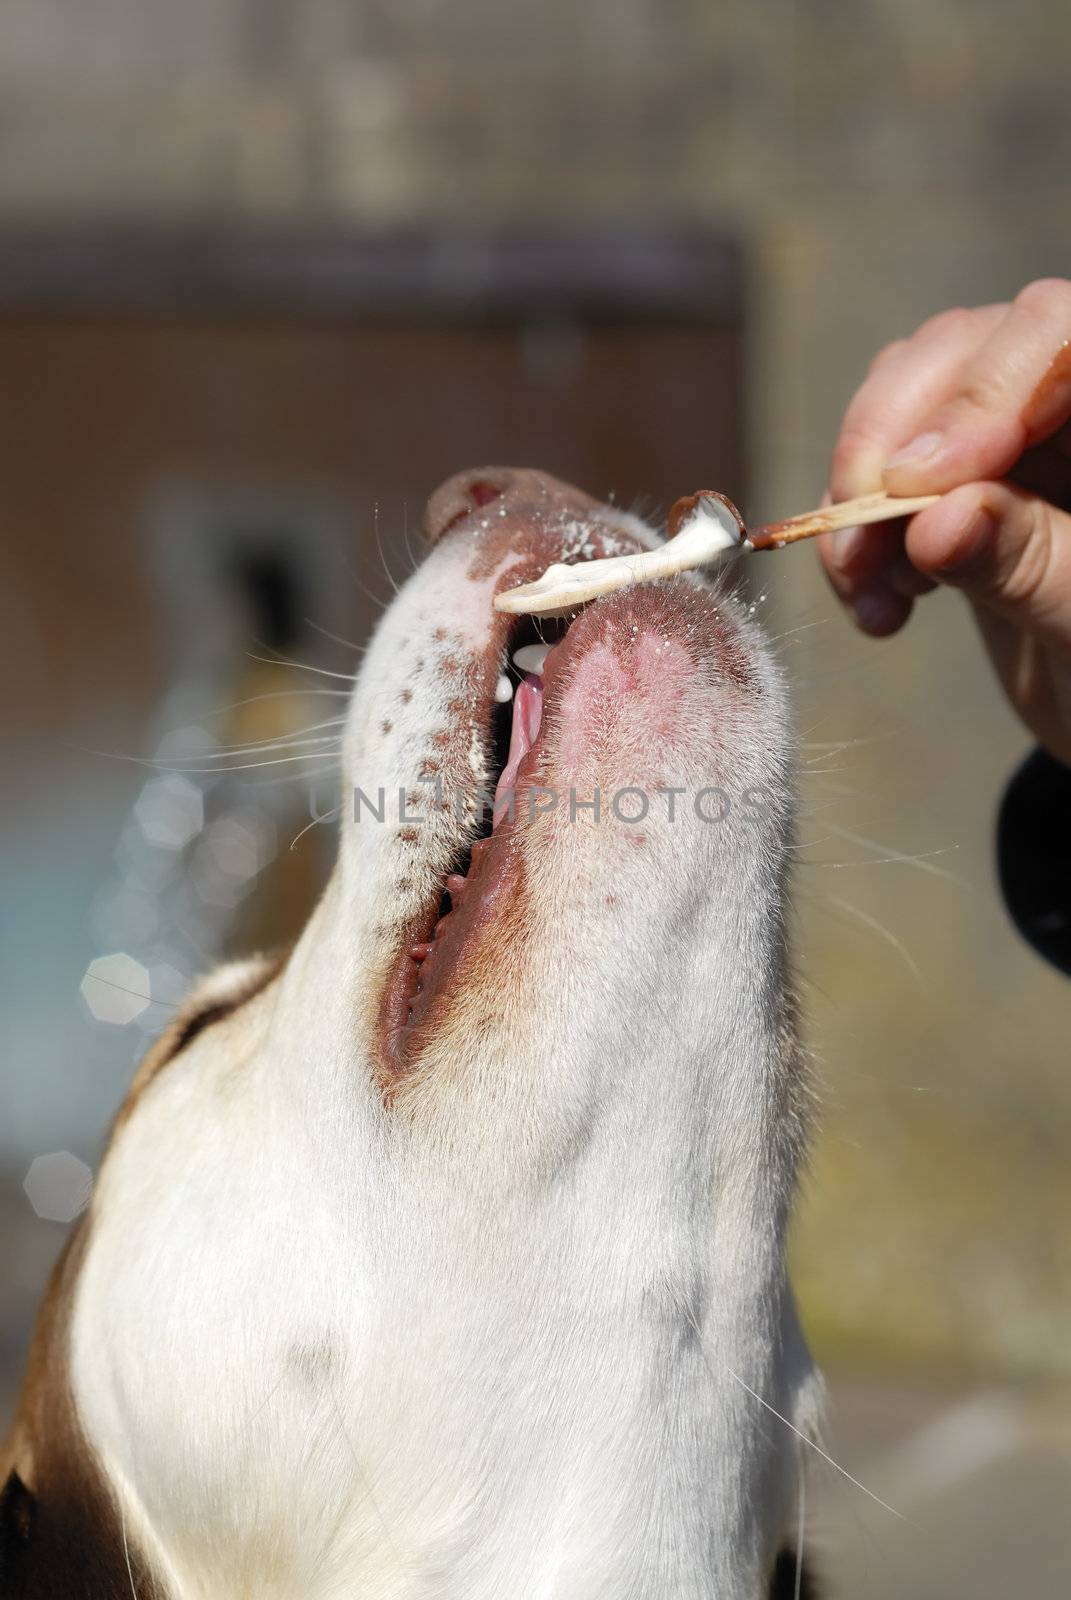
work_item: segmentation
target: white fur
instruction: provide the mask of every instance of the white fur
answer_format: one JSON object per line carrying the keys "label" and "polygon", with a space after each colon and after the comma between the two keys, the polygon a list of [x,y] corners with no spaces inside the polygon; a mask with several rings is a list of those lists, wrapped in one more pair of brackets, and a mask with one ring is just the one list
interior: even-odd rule
{"label": "white fur", "polygon": [[[281,978],[226,1020],[207,1029],[151,1084],[118,1136],[101,1177],[73,1329],[73,1388],[86,1431],[120,1497],[126,1527],[175,1600],[759,1600],[791,1512],[798,1441],[749,1391],[799,1426],[809,1426],[815,1384],[783,1270],[783,1239],[799,1143],[797,1069],[783,972],[784,859],[791,818],[790,745],[782,686],[758,636],[738,619],[764,691],[742,718],[730,688],[696,690],[691,749],[677,784],[766,785],[771,801],[761,825],[734,813],[723,826],[650,818],[642,851],[619,828],[542,826],[525,910],[532,939],[513,988],[487,999],[494,1023],[476,1032],[468,1009],[451,1019],[402,1101],[386,1110],[371,1071],[373,999],[400,924],[442,879],[458,843],[455,821],[426,809],[419,846],[405,853],[394,828],[344,817],[339,867]],[[445,538],[384,617],[359,678],[345,741],[347,783],[408,785],[431,731],[449,719],[444,657],[480,649],[489,634],[493,577],[474,584],[466,574],[480,529]],[[455,781],[482,780],[483,743],[470,740]]]}

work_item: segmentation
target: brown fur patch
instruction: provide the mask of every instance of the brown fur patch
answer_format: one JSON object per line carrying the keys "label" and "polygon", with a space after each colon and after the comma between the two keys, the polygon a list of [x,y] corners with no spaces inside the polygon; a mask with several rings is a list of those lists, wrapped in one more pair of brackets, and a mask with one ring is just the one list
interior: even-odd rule
{"label": "brown fur patch", "polygon": [[290,955],[288,951],[263,960],[263,965],[249,975],[248,980],[232,993],[218,999],[200,999],[196,996],[180,1009],[169,1026],[147,1053],[137,1070],[114,1125],[117,1129],[127,1121],[142,1096],[159,1074],[206,1029],[225,1019],[265,990],[282,972]]}
{"label": "brown fur patch", "polygon": [[[0,1457],[0,1596],[7,1600],[130,1600],[131,1592],[146,1600],[160,1592],[124,1532],[118,1508],[80,1427],[70,1389],[69,1348],[71,1308],[91,1229],[91,1212],[73,1230],[56,1267],[38,1319],[15,1423]],[[192,999],[177,1015],[140,1065],[115,1125],[121,1127],[155,1077],[206,1029],[225,1019],[266,989],[283,971],[287,955],[264,960],[229,994]]]}
{"label": "brown fur patch", "polygon": [[120,1511],[81,1429],[70,1388],[69,1371],[70,1320],[75,1288],[92,1226],[87,1216],[73,1231],[56,1266],[39,1318],[31,1350],[20,1405],[11,1435],[0,1453],[0,1595],[9,1600],[128,1600],[132,1593],[149,1600],[160,1592],[130,1536],[124,1533]]}

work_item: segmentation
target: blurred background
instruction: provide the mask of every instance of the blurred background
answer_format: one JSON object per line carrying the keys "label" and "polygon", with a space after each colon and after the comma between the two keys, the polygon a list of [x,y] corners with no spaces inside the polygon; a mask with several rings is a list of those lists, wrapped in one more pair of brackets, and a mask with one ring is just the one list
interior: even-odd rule
{"label": "blurred background", "polygon": [[[0,0],[0,518],[6,767],[0,840],[4,999],[0,1027],[0,1421],[7,1416],[43,1278],[90,1185],[105,1131],[138,1058],[194,975],[223,953],[278,944],[298,927],[330,863],[336,779],[330,720],[380,605],[413,564],[425,496],[455,468],[494,460],[542,466],[658,519],[676,496],[704,483],[723,488],[755,519],[815,505],[842,408],[878,347],[938,310],[1010,297],[1033,276],[1070,274],[1068,12],[1044,0],[864,0],[849,9],[826,0],[508,0]],[[831,1387],[830,1453],[900,1518],[817,1460],[809,1483],[808,1532],[835,1595],[923,1599],[1065,1595],[1071,1566],[1071,990],[1015,939],[995,890],[993,808],[1028,740],[1000,702],[956,596],[928,598],[902,637],[878,646],[851,633],[804,550],[762,566],[760,608],[794,683],[804,752],[796,943],[824,1109],[793,1247],[804,1320]]]}

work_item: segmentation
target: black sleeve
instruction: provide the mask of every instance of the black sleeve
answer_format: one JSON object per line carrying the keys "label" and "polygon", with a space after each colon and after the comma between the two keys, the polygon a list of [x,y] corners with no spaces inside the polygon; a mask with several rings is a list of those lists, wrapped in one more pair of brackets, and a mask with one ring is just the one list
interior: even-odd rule
{"label": "black sleeve", "polygon": [[1010,915],[1021,934],[1041,955],[1071,977],[1071,770],[1043,750],[1037,750],[1022,764],[1009,783],[1000,808],[997,831],[997,857],[1001,889]]}

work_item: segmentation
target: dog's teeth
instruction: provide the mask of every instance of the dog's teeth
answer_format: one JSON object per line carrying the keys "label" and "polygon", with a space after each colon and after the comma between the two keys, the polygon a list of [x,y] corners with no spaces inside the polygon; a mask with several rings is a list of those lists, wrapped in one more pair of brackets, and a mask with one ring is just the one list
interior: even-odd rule
{"label": "dog's teeth", "polygon": [[519,670],[539,676],[543,674],[545,660],[550,647],[542,642],[521,647],[513,655],[512,660]]}
{"label": "dog's teeth", "polygon": [[497,681],[495,689],[495,703],[503,704],[509,702],[513,696],[513,683],[506,674],[502,674]]}

